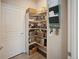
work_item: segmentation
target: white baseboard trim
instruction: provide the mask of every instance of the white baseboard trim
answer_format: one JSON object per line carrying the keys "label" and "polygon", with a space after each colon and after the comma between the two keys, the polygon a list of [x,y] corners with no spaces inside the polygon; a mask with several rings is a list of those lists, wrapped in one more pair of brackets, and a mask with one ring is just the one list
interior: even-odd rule
{"label": "white baseboard trim", "polygon": [[11,59],[22,54],[28,54],[26,52],[22,52],[20,53],[19,53],[14,56],[7,58],[10,59]]}

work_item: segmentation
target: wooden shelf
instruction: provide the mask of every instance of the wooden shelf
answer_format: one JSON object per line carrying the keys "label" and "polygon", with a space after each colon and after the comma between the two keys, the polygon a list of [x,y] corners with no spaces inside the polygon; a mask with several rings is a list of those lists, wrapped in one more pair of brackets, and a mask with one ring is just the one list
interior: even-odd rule
{"label": "wooden shelf", "polygon": [[32,45],[37,43],[36,42],[32,42],[28,45]]}
{"label": "wooden shelf", "polygon": [[29,22],[46,22],[48,20],[29,20]]}
{"label": "wooden shelf", "polygon": [[[29,47],[30,45],[36,44],[41,47],[38,47],[40,50],[47,54],[47,47],[40,44],[41,43],[33,42],[29,44]],[[42,48],[44,48],[43,50]],[[42,47],[42,48],[41,48]]]}
{"label": "wooden shelf", "polygon": [[35,42],[33,42],[28,45],[31,45],[36,44],[44,48],[48,48],[46,46],[40,45],[42,44]]}
{"label": "wooden shelf", "polygon": [[43,48],[39,48],[40,50],[47,54],[47,51],[42,49]]}
{"label": "wooden shelf", "polygon": [[47,47],[40,44],[41,43],[35,43],[38,45],[46,49]]}
{"label": "wooden shelf", "polygon": [[47,37],[43,37],[43,39],[47,39]]}
{"label": "wooden shelf", "polygon": [[38,29],[43,30],[48,30],[44,28],[29,28],[31,31],[33,29],[34,30]]}

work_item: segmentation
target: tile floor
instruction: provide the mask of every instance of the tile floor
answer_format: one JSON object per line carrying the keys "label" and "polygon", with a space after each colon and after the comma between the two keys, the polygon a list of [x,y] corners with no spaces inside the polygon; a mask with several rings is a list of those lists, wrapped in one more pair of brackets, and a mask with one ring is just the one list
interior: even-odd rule
{"label": "tile floor", "polygon": [[37,52],[35,53],[34,54],[29,56],[25,54],[22,54],[17,56],[13,58],[10,59],[46,59],[46,58]]}

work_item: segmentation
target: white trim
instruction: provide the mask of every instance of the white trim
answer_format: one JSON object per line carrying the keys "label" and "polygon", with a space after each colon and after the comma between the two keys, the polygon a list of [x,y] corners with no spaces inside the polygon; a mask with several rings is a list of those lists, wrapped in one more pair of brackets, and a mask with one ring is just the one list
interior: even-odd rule
{"label": "white trim", "polygon": [[69,41],[68,47],[68,51],[71,52],[71,57],[68,56],[68,59],[78,59],[77,56],[78,58],[77,53],[77,0],[68,0],[68,29],[69,27],[68,32],[68,43]]}

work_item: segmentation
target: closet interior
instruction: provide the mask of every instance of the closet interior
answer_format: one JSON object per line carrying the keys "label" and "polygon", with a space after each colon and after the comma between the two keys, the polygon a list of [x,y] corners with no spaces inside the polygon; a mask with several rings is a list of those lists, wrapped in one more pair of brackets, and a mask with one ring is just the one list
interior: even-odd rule
{"label": "closet interior", "polygon": [[44,56],[45,57],[47,57],[47,10],[38,11],[37,9],[32,8],[28,8],[26,12],[26,17],[28,17],[26,22],[28,23],[27,28],[28,26],[28,43],[29,47],[28,45],[29,51],[29,55],[31,55],[35,53],[36,52],[37,52]]}

